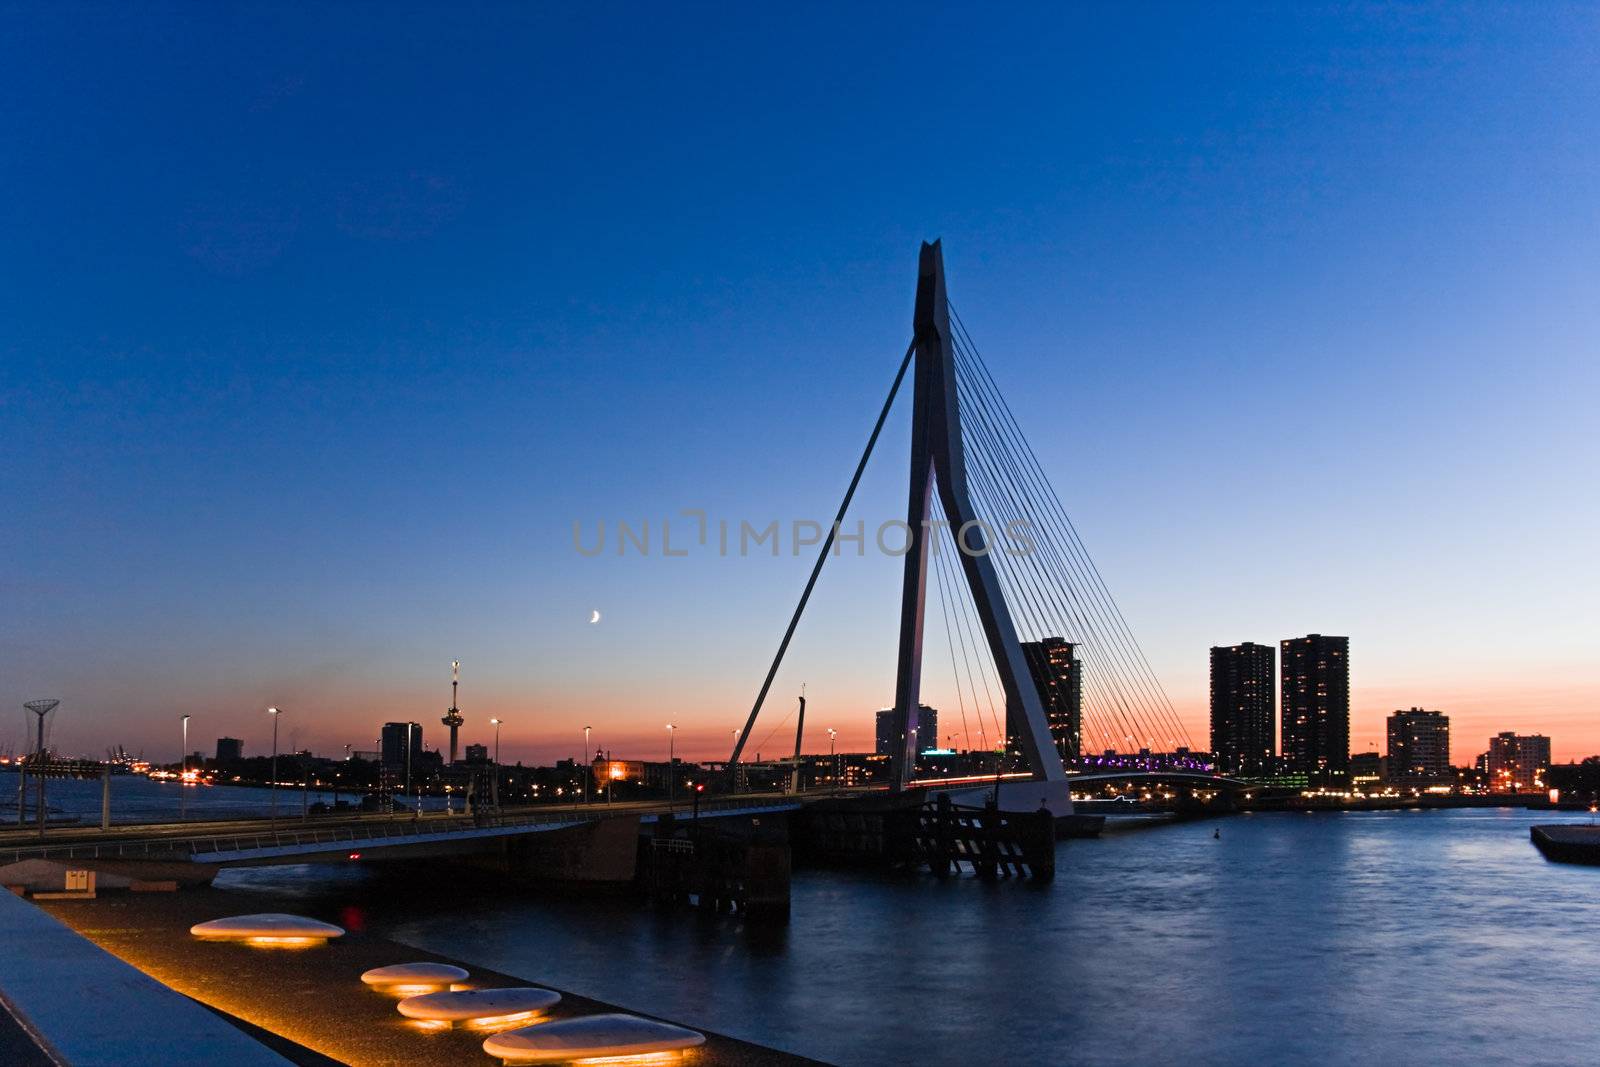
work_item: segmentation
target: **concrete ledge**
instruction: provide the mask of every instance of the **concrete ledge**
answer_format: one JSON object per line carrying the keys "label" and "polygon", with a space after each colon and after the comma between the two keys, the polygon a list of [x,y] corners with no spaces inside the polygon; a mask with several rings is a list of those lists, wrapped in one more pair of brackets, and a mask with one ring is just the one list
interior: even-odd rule
{"label": "concrete ledge", "polygon": [[1600,865],[1600,826],[1577,824],[1554,824],[1550,825],[1536,825],[1530,828],[1531,840],[1548,859],[1558,862],[1592,865]]}
{"label": "concrete ledge", "polygon": [[174,1063],[226,1064],[230,1067],[284,1067],[290,1063],[199,1004],[170,989],[103,950],[30,903],[9,894],[0,894],[0,940],[7,948],[0,956],[0,1000],[55,1061],[75,1067],[166,1067]]}

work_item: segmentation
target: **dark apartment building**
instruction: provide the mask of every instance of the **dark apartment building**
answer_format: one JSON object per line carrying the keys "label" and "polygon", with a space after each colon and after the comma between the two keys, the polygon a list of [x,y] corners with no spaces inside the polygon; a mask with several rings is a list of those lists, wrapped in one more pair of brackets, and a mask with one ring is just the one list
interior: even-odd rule
{"label": "dark apartment building", "polygon": [[1274,746],[1275,648],[1246,641],[1240,645],[1212,647],[1210,651],[1210,725],[1211,747],[1219,773],[1251,777],[1271,775],[1274,770]]}
{"label": "dark apartment building", "polygon": [[[1048,637],[1036,642],[1023,642],[1020,646],[1045,713],[1055,748],[1064,763],[1078,759],[1081,750],[1083,691],[1082,663],[1075,655],[1076,645],[1058,637]],[[1013,754],[1021,753],[1019,713],[1007,708],[1007,748]]]}
{"label": "dark apartment building", "polygon": [[1289,773],[1305,773],[1312,784],[1339,784],[1347,778],[1349,759],[1349,637],[1313,634],[1280,642],[1280,679],[1281,753]]}
{"label": "dark apartment building", "polygon": [[1414,707],[1408,710],[1397,710],[1387,719],[1387,772],[1389,781],[1397,783],[1429,783],[1453,779],[1453,772],[1450,760],[1449,718],[1439,711],[1429,711]]}

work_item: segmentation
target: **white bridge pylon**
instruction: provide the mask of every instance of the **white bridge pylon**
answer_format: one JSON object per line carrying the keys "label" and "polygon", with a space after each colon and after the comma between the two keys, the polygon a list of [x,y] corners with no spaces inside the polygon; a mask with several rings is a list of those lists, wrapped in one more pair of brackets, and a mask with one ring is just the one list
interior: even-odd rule
{"label": "white bridge pylon", "polygon": [[937,487],[945,518],[957,543],[957,557],[1004,692],[1008,718],[1021,724],[1019,742],[1028,767],[1041,782],[1010,782],[1001,794],[1002,808],[1048,806],[1057,816],[1072,813],[1066,773],[1051,736],[1044,708],[1023,654],[985,534],[968,493],[954,355],[940,242],[922,244],[914,316],[914,392],[907,525],[915,534],[904,561],[894,725],[898,748],[893,757],[893,788],[906,789],[915,777],[928,560],[932,546],[932,494]]}
{"label": "white bridge pylon", "polygon": [[1035,810],[1042,805],[1058,816],[1073,813],[1066,773],[1051,735],[1041,699],[1024,656],[987,542],[987,533],[970,499],[966,474],[954,352],[940,244],[936,241],[921,248],[912,338],[850,483],[729,758],[726,771],[731,787],[738,781],[738,764],[801,618],[908,369],[914,364],[914,392],[907,525],[912,534],[905,556],[894,717],[897,744],[892,759],[891,788],[901,792],[914,786],[928,560],[933,543],[930,511],[935,487],[958,547],[957,556],[1001,684],[1009,721],[1021,722],[1019,742],[1033,779],[1007,781],[992,786],[1004,811]]}

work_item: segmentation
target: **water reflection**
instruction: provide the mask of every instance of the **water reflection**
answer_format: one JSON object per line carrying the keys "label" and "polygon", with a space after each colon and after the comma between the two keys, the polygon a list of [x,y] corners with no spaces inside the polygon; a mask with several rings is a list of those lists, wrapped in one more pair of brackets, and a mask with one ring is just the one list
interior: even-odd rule
{"label": "water reflection", "polygon": [[335,867],[331,883],[280,870],[229,873],[230,884],[367,899],[371,927],[429,949],[639,1009],[845,1064],[1017,1061],[1085,1064],[1182,1060],[1196,1064],[1448,1061],[1536,1050],[1540,1063],[1590,1063],[1600,1031],[1591,1004],[1600,962],[1600,869],[1549,864],[1528,843],[1527,825],[1564,816],[1511,810],[1247,816],[1221,822],[1169,827],[1064,844],[1055,884],[1043,887],[820,871],[796,875],[792,924],[786,929],[751,928],[737,920],[642,909],[623,898],[373,886],[365,874]]}

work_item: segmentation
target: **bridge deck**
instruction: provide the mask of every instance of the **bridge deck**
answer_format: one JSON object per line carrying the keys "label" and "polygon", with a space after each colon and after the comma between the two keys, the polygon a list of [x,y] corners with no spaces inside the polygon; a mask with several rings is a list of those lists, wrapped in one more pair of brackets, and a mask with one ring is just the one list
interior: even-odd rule
{"label": "bridge deck", "polygon": [[[693,807],[682,803],[653,802],[640,804],[563,805],[477,816],[438,813],[403,817],[371,816],[333,821],[323,818],[290,822],[261,820],[121,826],[109,831],[80,827],[41,842],[23,830],[0,833],[0,865],[30,859],[73,860],[181,860],[210,865],[244,864],[332,854],[432,847],[445,852],[453,844],[471,847],[489,840],[557,830],[619,817],[638,817],[641,822],[654,822],[669,812],[681,820],[693,817]],[[791,811],[800,807],[801,798],[761,794],[716,798],[699,804],[699,817],[709,819]]]}

